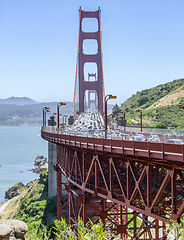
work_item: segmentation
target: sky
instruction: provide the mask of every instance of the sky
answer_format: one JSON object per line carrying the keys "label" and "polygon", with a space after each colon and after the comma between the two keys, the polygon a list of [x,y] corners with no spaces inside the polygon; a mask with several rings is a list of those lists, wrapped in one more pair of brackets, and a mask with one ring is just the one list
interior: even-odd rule
{"label": "sky", "polygon": [[[117,95],[117,100],[110,100],[109,104],[122,103],[138,91],[156,86],[171,81],[175,79],[184,78],[184,16],[183,12],[184,8],[184,0],[176,0],[95,0],[0,0],[0,99],[8,98],[13,96],[18,97],[28,97],[39,102],[47,102],[72,101],[73,99],[77,53],[79,18],[79,7],[86,11],[96,11],[100,6],[101,12],[102,46],[105,89],[105,94]],[[92,31],[95,26],[94,19],[83,23],[83,28]],[[90,44],[88,43],[84,49],[90,49]],[[91,43],[91,49],[95,50],[95,45]]]}

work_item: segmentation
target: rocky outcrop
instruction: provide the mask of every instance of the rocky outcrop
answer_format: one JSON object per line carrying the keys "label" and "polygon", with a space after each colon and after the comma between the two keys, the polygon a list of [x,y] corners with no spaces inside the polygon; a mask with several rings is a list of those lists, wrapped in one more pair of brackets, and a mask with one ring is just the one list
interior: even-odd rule
{"label": "rocky outcrop", "polygon": [[21,182],[19,182],[17,183],[6,191],[5,193],[5,197],[6,199],[10,199],[20,194],[22,191],[23,190],[25,189],[25,185]]}
{"label": "rocky outcrop", "polygon": [[34,166],[38,166],[42,165],[46,163],[48,163],[48,162],[47,158],[42,155],[37,155],[37,156],[34,162]]}
{"label": "rocky outcrop", "polygon": [[48,163],[46,163],[38,167],[31,170],[33,172],[39,174],[39,173],[47,170],[48,168]]}
{"label": "rocky outcrop", "polygon": [[36,168],[30,170],[33,172],[39,174],[39,173],[47,170],[48,168],[48,162],[47,158],[42,155],[41,156],[39,155],[38,154],[34,162],[34,166],[36,166]]}
{"label": "rocky outcrop", "polygon": [[0,220],[0,240],[23,240],[25,239],[24,236],[28,229],[27,225],[23,222],[19,220],[15,220],[15,219],[13,220]]}

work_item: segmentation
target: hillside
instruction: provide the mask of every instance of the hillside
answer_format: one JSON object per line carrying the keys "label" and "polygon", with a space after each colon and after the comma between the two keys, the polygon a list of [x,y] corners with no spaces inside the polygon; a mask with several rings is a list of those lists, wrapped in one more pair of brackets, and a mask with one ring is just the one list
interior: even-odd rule
{"label": "hillside", "polygon": [[27,184],[27,185],[22,191],[20,195],[12,199],[8,206],[2,214],[1,219],[16,219],[24,221],[28,226],[28,231],[25,236],[27,240],[38,239],[44,239],[35,237],[40,231],[44,233],[43,225],[49,229],[54,223],[54,221],[57,217],[57,201],[56,197],[48,198],[48,171],[46,171],[41,173],[39,179],[31,182]]}
{"label": "hillside", "polygon": [[[57,112],[57,102],[52,102],[38,103],[33,100],[29,99],[29,104],[24,105],[25,101],[23,101],[27,98],[15,98],[13,97],[9,99],[0,100],[0,125],[18,125],[16,126],[25,125],[42,125],[43,119],[43,107],[49,107],[51,112],[47,114],[47,118],[48,117],[54,113]],[[67,115],[71,115],[72,113],[73,102],[66,102],[66,106],[61,107],[60,110],[60,114]],[[108,105],[108,110],[112,111],[113,105]],[[6,104],[2,104],[3,100]],[[9,104],[6,103],[9,102]]]}
{"label": "hillside", "polygon": [[[40,103],[27,105],[19,106],[21,105],[9,104],[4,104],[0,105],[0,125],[40,125],[42,124],[43,114],[43,107],[48,107],[50,108],[50,112],[47,116],[51,115],[57,111],[57,103],[55,102],[49,102],[47,103]],[[59,109],[61,114],[71,115],[72,111],[72,103],[70,102],[66,102],[66,105]]]}
{"label": "hillside", "polygon": [[127,123],[133,125],[135,120],[139,120],[140,113],[135,112],[136,109],[141,109],[143,116],[143,125],[161,127],[161,126],[167,128],[167,127],[176,128],[184,128],[184,111],[179,110],[179,106],[184,106],[184,79],[178,79],[171,82],[164,84],[159,85],[150,89],[146,89],[133,95],[123,103],[121,105],[118,109],[117,105],[114,111],[119,113],[119,112],[123,111],[126,113]]}
{"label": "hillside", "polygon": [[182,97],[184,97],[184,86],[182,86],[178,88],[167,95],[159,100],[155,103],[151,105],[151,106],[147,108],[147,110],[153,108],[161,107],[166,106],[178,104],[180,103]]}
{"label": "hillside", "polygon": [[0,105],[5,104],[12,104],[19,105],[24,106],[22,105],[36,104],[37,102],[27,97],[9,97],[11,98],[1,99],[0,100]]}

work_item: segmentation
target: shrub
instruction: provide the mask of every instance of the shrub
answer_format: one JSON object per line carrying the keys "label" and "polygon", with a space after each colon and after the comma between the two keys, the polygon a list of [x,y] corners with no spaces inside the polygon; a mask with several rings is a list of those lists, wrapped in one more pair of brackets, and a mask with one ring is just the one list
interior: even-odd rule
{"label": "shrub", "polygon": [[[116,236],[109,231],[105,229],[101,221],[101,219],[98,224],[93,224],[92,220],[91,222],[90,220],[91,228],[91,229],[85,227],[83,222],[79,217],[76,225],[70,226],[67,224],[65,219],[57,220],[55,220],[55,225],[54,229],[56,230],[55,236],[56,235],[58,240],[75,240],[79,239],[82,240],[86,239],[95,240],[105,240],[109,239],[120,240],[120,235]],[[71,230],[73,229],[76,229],[76,231]]]}
{"label": "shrub", "polygon": [[167,127],[165,123],[159,123],[154,126],[157,128],[167,129]]}

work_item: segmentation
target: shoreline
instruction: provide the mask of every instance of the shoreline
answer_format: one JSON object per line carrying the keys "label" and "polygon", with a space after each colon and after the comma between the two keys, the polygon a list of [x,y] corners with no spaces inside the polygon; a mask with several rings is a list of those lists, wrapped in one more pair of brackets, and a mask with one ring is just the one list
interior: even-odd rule
{"label": "shoreline", "polygon": [[[22,190],[20,187],[21,190],[19,194],[9,199],[4,198],[5,200],[5,201],[0,203],[0,219],[2,219],[3,214],[9,206],[10,204],[14,202],[18,199],[24,197],[27,192],[27,190],[31,187],[33,187],[39,178],[39,176],[38,174],[38,178],[30,181],[25,185],[23,183],[24,187]],[[12,188],[16,185],[19,183],[17,183],[15,184],[7,190],[5,191],[7,191]]]}
{"label": "shoreline", "polygon": [[24,195],[19,194],[21,195],[16,196],[11,199],[7,199],[6,201],[1,204],[0,205],[0,219],[1,219],[4,212],[11,202],[12,203],[14,201],[15,201],[22,196]]}
{"label": "shoreline", "polygon": [[[2,206],[3,205],[10,200],[21,195],[21,194],[18,195],[10,199],[8,199],[4,197],[4,200],[0,202],[0,209]],[[39,179],[39,174],[35,173],[31,171],[29,171],[29,173],[33,173],[38,175],[38,177],[33,179],[33,180],[28,181],[25,185],[24,183],[25,188],[30,182],[35,181]],[[4,195],[5,196],[6,191],[7,191],[18,183],[17,181],[16,183],[9,188],[5,190]]]}
{"label": "shoreline", "polygon": [[[37,154],[33,161],[33,165],[25,168],[19,169],[17,173],[16,173],[18,177],[14,178],[11,182],[7,183],[5,182],[4,185],[2,181],[2,187],[0,193],[0,206],[10,199],[5,198],[5,193],[15,185],[19,182],[21,182],[25,185],[23,186],[27,186],[30,182],[38,179],[41,172],[46,171],[48,168],[48,162],[47,157],[44,157],[44,155],[41,155]],[[5,171],[7,168],[7,166],[5,165],[1,165],[0,169],[1,171]]]}

